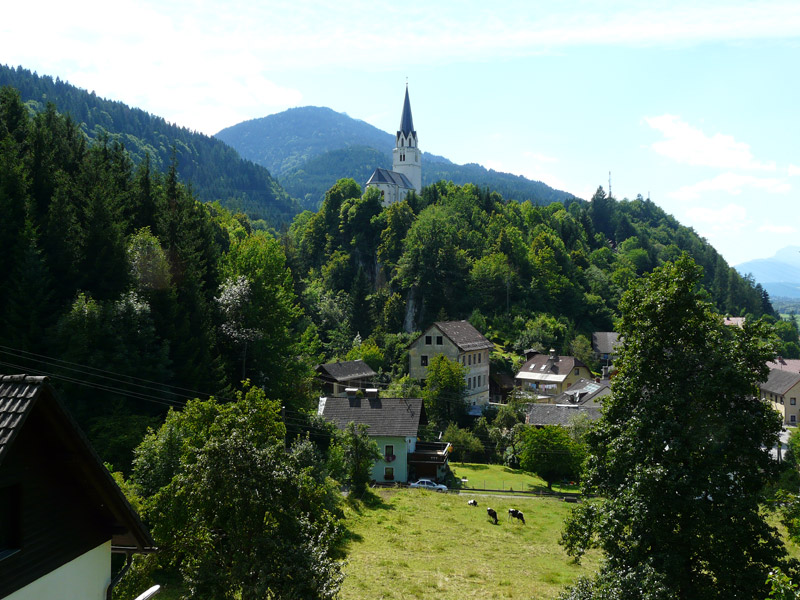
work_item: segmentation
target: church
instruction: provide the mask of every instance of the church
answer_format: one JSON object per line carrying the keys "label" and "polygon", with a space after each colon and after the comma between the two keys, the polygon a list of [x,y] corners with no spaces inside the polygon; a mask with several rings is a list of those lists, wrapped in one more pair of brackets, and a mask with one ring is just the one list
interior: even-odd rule
{"label": "church", "polygon": [[384,206],[403,200],[412,190],[420,195],[422,189],[421,166],[421,152],[418,147],[418,140],[417,133],[414,129],[407,85],[400,125],[396,138],[396,146],[393,152],[393,170],[389,170],[381,168],[377,168],[366,183],[366,188],[376,187],[381,192]]}

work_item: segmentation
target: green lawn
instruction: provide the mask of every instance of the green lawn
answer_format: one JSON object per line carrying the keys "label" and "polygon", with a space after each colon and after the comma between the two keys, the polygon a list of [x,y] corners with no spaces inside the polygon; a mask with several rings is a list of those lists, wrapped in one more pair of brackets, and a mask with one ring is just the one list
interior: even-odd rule
{"label": "green lawn", "polygon": [[[492,465],[468,463],[456,463],[451,462],[450,466],[457,479],[468,479],[462,483],[462,489],[476,488],[483,489],[493,489],[507,491],[536,491],[540,492],[547,491],[547,484],[541,479],[527,472],[517,469],[513,469],[500,465]],[[559,492],[580,492],[579,487],[575,486],[554,484],[553,490]]]}
{"label": "green lawn", "polygon": [[[346,575],[341,594],[342,600],[429,598],[445,599],[486,598],[519,599],[552,598],[579,575],[591,573],[597,565],[598,553],[592,553],[576,566],[558,544],[563,522],[571,506],[557,499],[528,497],[512,498],[474,496],[468,493],[444,494],[415,489],[377,491],[377,500],[369,508],[359,504],[351,505],[347,512],[347,525],[351,534],[345,549],[347,557]],[[507,520],[507,511],[511,506],[524,511],[527,524]],[[499,523],[496,527],[487,517],[486,506],[492,506],[498,513]],[[472,496],[480,503],[477,508],[466,505]]]}

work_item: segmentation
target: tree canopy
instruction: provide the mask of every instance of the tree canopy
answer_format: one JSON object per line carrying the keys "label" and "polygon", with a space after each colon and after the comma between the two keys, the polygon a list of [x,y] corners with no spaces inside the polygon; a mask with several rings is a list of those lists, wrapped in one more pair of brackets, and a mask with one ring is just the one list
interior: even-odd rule
{"label": "tree canopy", "polygon": [[767,449],[776,445],[781,416],[755,393],[757,383],[766,379],[766,363],[774,354],[774,340],[763,322],[751,321],[742,328],[725,326],[700,286],[703,271],[685,254],[633,283],[621,302],[622,318],[618,328],[623,340],[612,396],[605,402],[602,419],[587,436],[589,455],[584,491],[600,498],[577,508],[568,521],[563,540],[568,552],[577,557],[594,545],[604,550],[605,561],[595,581],[579,583],[565,598],[643,597],[692,599],[763,598],[768,593],[764,583],[770,569],[784,562],[786,553],[776,530],[765,521],[759,506],[761,489],[776,469]]}

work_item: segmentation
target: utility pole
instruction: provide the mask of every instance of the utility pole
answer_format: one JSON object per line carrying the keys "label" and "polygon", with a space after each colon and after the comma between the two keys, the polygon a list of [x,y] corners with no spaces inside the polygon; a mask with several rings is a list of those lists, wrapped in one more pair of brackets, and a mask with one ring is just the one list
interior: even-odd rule
{"label": "utility pole", "polygon": [[612,195],[611,188],[611,171],[609,171],[608,190],[608,195],[609,199]]}

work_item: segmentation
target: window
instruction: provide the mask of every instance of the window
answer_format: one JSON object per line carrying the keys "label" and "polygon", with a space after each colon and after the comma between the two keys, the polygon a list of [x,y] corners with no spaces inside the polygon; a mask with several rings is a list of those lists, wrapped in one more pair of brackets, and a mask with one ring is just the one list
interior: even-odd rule
{"label": "window", "polygon": [[471,389],[472,387],[472,379],[471,377],[467,379],[468,387],[468,389]]}
{"label": "window", "polygon": [[480,353],[477,355],[478,361],[478,363],[481,363],[482,361],[482,353]]}
{"label": "window", "polygon": [[576,368],[574,371],[574,375],[576,375],[576,376],[580,374],[580,368]]}
{"label": "window", "polygon": [[443,345],[443,336],[437,336],[436,339],[436,344],[439,345]]}
{"label": "window", "polygon": [[780,399],[780,404],[784,405],[782,404],[784,404],[784,400],[782,396]]}
{"label": "window", "polygon": [[388,443],[385,447],[384,458],[388,461],[394,460],[394,446],[392,445],[388,445]]}
{"label": "window", "polygon": [[386,480],[393,481],[394,479],[394,468],[392,467],[385,467],[384,470],[384,479]]}
{"label": "window", "polygon": [[790,422],[792,423],[796,423],[796,415],[790,415]]}
{"label": "window", "polygon": [[792,397],[791,399],[790,397],[790,405],[796,405],[796,398]]}
{"label": "window", "polygon": [[468,355],[468,365],[472,365],[472,354]]}
{"label": "window", "polygon": [[16,485],[0,488],[0,560],[14,553],[19,550],[21,546],[20,523],[21,519],[20,508],[20,487]]}
{"label": "window", "polygon": [[426,355],[422,355],[420,358],[420,365],[424,367],[428,366],[428,356]]}
{"label": "window", "polygon": [[431,345],[432,343],[432,336],[428,335],[429,336],[425,336],[425,344],[427,345]]}

